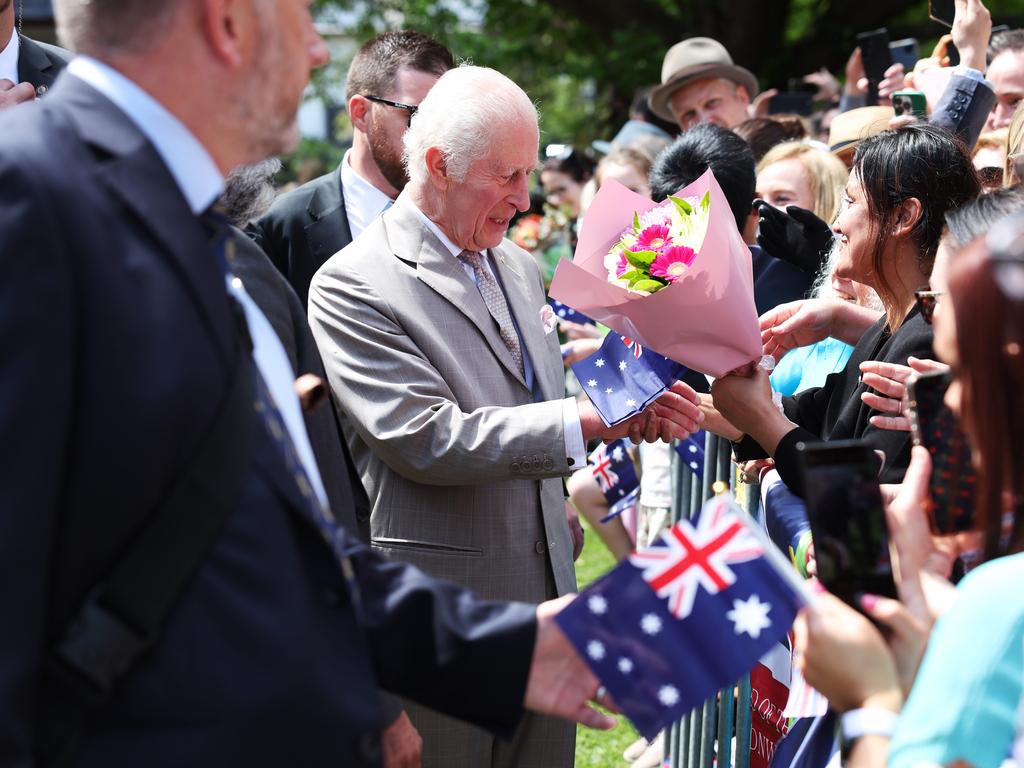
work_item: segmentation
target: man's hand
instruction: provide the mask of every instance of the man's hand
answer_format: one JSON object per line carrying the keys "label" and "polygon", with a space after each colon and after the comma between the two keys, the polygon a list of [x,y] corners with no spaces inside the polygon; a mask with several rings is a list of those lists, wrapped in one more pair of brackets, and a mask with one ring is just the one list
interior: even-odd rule
{"label": "man's hand", "polygon": [[[551,715],[579,723],[591,728],[607,730],[616,726],[616,720],[592,708],[589,703],[596,700],[600,684],[555,622],[554,617],[574,599],[576,595],[568,595],[540,604],[537,608],[537,634],[524,702],[524,708],[543,714]],[[603,698],[601,704],[607,707],[612,703]]]}
{"label": "man's hand", "polygon": [[382,732],[383,768],[419,768],[421,764],[422,744],[422,739],[403,709],[395,721]]}
{"label": "man's hand", "polygon": [[831,102],[839,98],[840,92],[840,85],[835,76],[824,67],[817,71],[808,74],[803,77],[803,82],[816,86],[818,89],[814,96],[815,101]]}
{"label": "man's hand", "polygon": [[954,0],[954,18],[951,32],[954,44],[959,51],[961,64],[984,73],[986,68],[986,54],[991,34],[992,24],[990,12],[980,0]]}
{"label": "man's hand", "polygon": [[570,340],[561,346],[563,365],[567,368],[571,365],[582,360],[598,351],[601,347],[603,342],[602,338],[581,337]]}
{"label": "man's hand", "polygon": [[704,419],[697,393],[684,382],[678,381],[643,412],[613,427],[606,426],[594,406],[588,401],[579,402],[580,419],[584,440],[600,439],[606,442],[628,436],[633,443],[662,441],[670,442],[674,439],[684,439],[699,429]]}
{"label": "man's hand", "polygon": [[0,79],[0,109],[2,109],[33,100],[37,97],[34,87],[29,83],[25,82],[15,85],[12,81],[5,79]]}

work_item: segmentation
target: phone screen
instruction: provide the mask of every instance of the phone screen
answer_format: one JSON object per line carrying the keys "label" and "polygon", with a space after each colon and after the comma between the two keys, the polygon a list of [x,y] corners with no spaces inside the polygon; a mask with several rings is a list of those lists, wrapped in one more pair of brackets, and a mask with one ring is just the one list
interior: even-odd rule
{"label": "phone screen", "polygon": [[782,92],[772,97],[769,103],[769,114],[794,114],[804,116],[810,116],[812,112],[813,94],[808,92],[794,91],[789,92]]}
{"label": "phone screen", "polygon": [[894,62],[903,64],[905,72],[912,72],[919,58],[919,48],[918,41],[914,38],[907,38],[902,40],[892,41],[889,46],[892,58]]}
{"label": "phone screen", "polygon": [[929,17],[935,21],[948,27],[952,28],[955,12],[955,0],[929,0]]}
{"label": "phone screen", "polygon": [[827,589],[845,602],[858,609],[857,596],[866,593],[894,597],[896,592],[889,553],[888,534],[878,480],[878,459],[868,445],[860,441],[835,441],[831,443],[807,445],[802,448],[805,498],[812,533],[818,578]]}
{"label": "phone screen", "polygon": [[927,448],[933,461],[930,483],[930,520],[933,532],[937,534],[946,534],[970,530],[974,527],[974,504],[977,481],[977,476],[972,463],[971,446],[956,417],[944,404],[944,396],[950,380],[948,372],[919,375],[908,382],[911,430],[914,442]]}

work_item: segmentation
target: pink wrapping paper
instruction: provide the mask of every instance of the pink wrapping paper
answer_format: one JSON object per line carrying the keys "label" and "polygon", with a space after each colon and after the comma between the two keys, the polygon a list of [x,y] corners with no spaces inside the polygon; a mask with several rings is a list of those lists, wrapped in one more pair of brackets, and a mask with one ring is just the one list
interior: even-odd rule
{"label": "pink wrapping paper", "polygon": [[717,377],[761,357],[762,345],[754,300],[751,254],[737,229],[732,211],[710,169],[676,196],[700,199],[710,190],[710,217],[706,237],[691,267],[682,279],[651,295],[636,294],[609,282],[604,257],[632,222],[635,211],[642,214],[659,205],[613,181],[604,182],[587,212],[574,258],[559,263],[548,295],[619,332],[692,369]]}

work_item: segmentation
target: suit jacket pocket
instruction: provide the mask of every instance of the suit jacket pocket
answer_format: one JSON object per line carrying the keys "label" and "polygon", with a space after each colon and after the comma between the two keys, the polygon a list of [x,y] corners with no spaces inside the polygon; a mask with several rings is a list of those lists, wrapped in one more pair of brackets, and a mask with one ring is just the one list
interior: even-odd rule
{"label": "suit jacket pocket", "polygon": [[399,538],[372,537],[370,542],[373,547],[438,555],[472,557],[483,557],[483,549],[472,547],[465,547],[456,545]]}

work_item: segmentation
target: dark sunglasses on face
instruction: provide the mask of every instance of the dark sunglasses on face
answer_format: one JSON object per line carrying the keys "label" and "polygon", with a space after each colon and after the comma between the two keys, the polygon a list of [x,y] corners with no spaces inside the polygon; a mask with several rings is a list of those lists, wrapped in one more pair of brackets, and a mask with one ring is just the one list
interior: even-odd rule
{"label": "dark sunglasses on face", "polygon": [[405,110],[408,114],[408,120],[411,124],[411,120],[418,110],[418,106],[409,105],[368,94],[363,97],[374,102],[379,103],[396,109]]}

